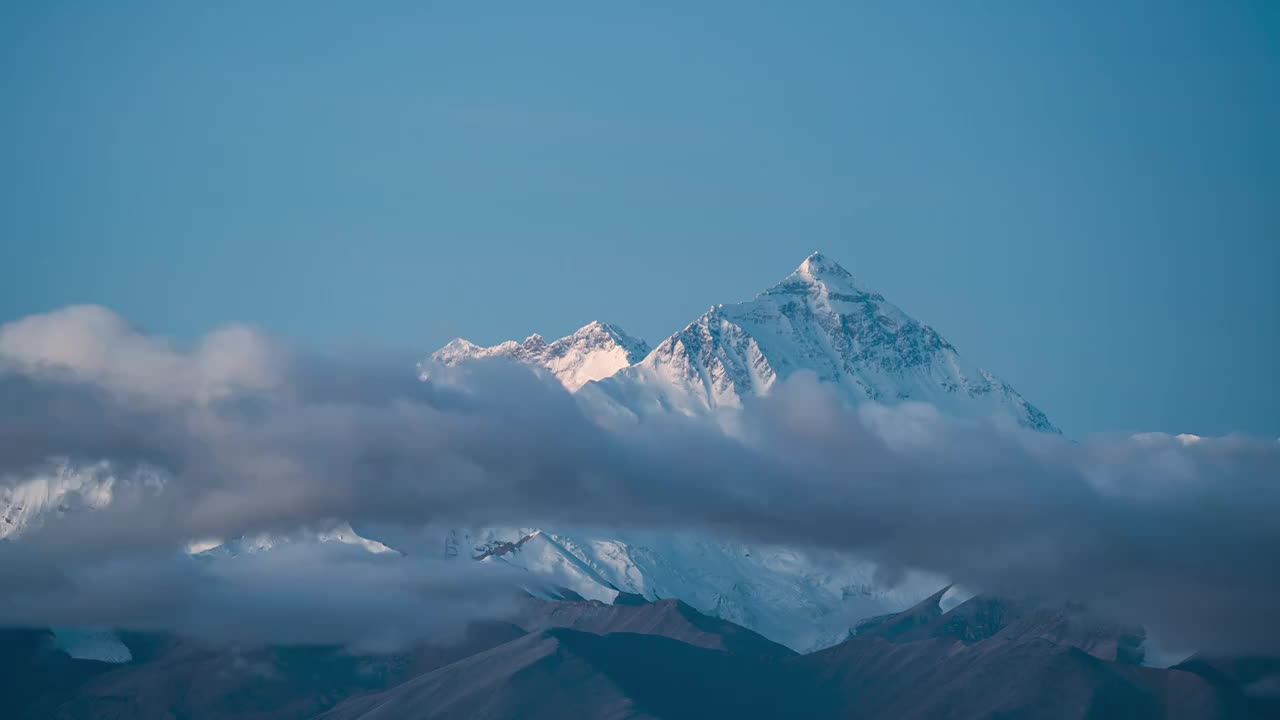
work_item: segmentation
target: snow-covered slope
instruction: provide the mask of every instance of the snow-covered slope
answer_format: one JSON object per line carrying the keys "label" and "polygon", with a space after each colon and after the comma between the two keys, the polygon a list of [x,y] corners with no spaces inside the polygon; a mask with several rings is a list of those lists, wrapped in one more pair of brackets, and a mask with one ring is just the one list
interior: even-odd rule
{"label": "snow-covered slope", "polygon": [[747,302],[716,306],[657,346],[645,359],[599,383],[597,389],[632,412],[676,411],[691,414],[741,406],[743,396],[767,393],[775,383],[799,371],[815,372],[820,380],[837,385],[854,402],[869,400],[890,404],[907,400],[928,402],[950,416],[966,417],[1009,416],[1025,427],[1056,432],[1045,415],[1000,379],[961,358],[953,346],[931,328],[910,317],[879,294],[867,289],[840,265],[815,252],[781,282]]}
{"label": "snow-covered slope", "polygon": [[357,531],[413,556],[435,556],[462,562],[478,561],[507,564],[529,573],[523,589],[540,598],[565,597],[564,588],[586,599],[612,603],[623,593],[652,600],[679,599],[704,613],[740,624],[797,651],[809,651],[842,641],[859,619],[903,609],[936,590],[945,580],[913,571],[891,579],[874,564],[844,554],[733,542],[698,532],[656,532],[558,527],[553,530],[524,527],[452,528],[426,527],[413,530],[390,527],[360,527]]}
{"label": "snow-covered slope", "polygon": [[10,484],[0,484],[0,540],[17,536],[53,517],[104,507],[111,502],[114,488],[118,481],[109,464],[104,462],[85,466],[77,466],[64,462],[59,462],[41,471],[34,473],[32,477]]}
{"label": "snow-covered slope", "polygon": [[[140,483],[157,491],[165,483],[160,473],[141,470],[122,475],[116,473],[110,463],[74,464],[66,461],[53,464],[28,478],[9,485],[0,485],[0,540],[17,540],[25,533],[46,523],[84,512],[90,512],[109,506],[118,488]],[[260,533],[226,540],[218,539],[194,540],[188,546],[188,553],[227,556],[251,554],[284,544],[302,542],[338,543],[357,546],[371,553],[395,552],[392,548],[358,535],[347,522],[335,521],[321,527],[301,528],[291,533]]]}
{"label": "snow-covered slope", "polygon": [[[767,393],[775,383],[798,371],[814,372],[820,380],[838,385],[852,402],[871,400],[889,404],[907,400],[930,402],[946,413],[963,417],[1005,416],[1036,430],[1057,432],[1045,416],[1003,381],[966,361],[939,334],[862,285],[836,263],[815,252],[781,282],[745,303],[717,305],[634,363],[624,364],[620,331],[595,324],[549,346],[535,336],[522,345],[510,342],[488,349],[457,339],[433,355],[434,361],[452,365],[473,358],[501,356],[548,368],[593,412],[606,409],[628,415],[733,411],[745,396]],[[493,528],[448,532],[453,554],[510,563],[588,598],[609,601],[620,591],[650,598],[678,598],[705,613],[736,622],[801,652],[841,642],[859,619],[911,606],[945,583],[942,578],[910,573],[892,580],[871,562],[843,555],[728,542],[699,533],[654,533],[571,529]],[[568,367],[593,367],[591,376],[564,370],[567,356],[575,359]],[[636,360],[634,344],[625,356]]]}
{"label": "snow-covered slope", "polygon": [[[66,462],[59,462],[13,485],[0,485],[0,542],[21,541],[23,534],[50,522],[63,522],[73,519],[77,513],[92,512],[109,506],[119,489],[138,482],[157,490],[164,484],[160,474],[143,471],[118,476],[107,462],[79,465]],[[187,549],[190,554],[208,558],[228,558],[265,551],[290,543],[339,543],[357,546],[371,553],[387,553],[395,551],[381,543],[359,536],[346,522],[334,522],[322,528],[305,528],[289,534],[264,533],[241,537],[225,542],[214,540],[192,542]],[[51,629],[57,646],[73,658],[112,663],[127,663],[133,656],[113,630],[103,628],[58,626]]]}
{"label": "snow-covered slope", "polygon": [[469,360],[482,358],[505,357],[548,369],[570,391],[576,390],[588,382],[605,378],[643,358],[649,351],[648,345],[643,341],[631,337],[615,326],[593,321],[572,334],[547,344],[540,334],[532,334],[521,343],[509,341],[490,347],[481,347],[461,338],[455,339],[434,353],[430,359],[434,362],[449,366]]}
{"label": "snow-covered slope", "polygon": [[225,542],[218,540],[193,543],[187,547],[190,554],[208,557],[235,557],[267,551],[285,545],[303,543],[334,543],[354,546],[372,554],[393,553],[397,551],[380,542],[363,537],[354,531],[348,522],[334,522],[322,528],[302,528],[290,533],[259,533],[238,537]]}
{"label": "snow-covered slope", "polygon": [[839,553],[810,551],[729,541],[699,532],[598,531],[565,529],[561,532],[543,532],[561,549],[617,590],[651,599],[676,598],[707,614],[737,623],[800,652],[828,646],[844,639],[857,620],[911,604],[938,587],[941,578],[913,572],[889,582],[875,564]]}

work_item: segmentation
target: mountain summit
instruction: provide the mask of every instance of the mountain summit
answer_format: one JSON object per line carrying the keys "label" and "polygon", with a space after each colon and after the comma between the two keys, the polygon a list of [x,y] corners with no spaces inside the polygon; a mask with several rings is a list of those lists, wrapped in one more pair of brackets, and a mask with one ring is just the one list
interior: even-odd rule
{"label": "mountain summit", "polygon": [[1002,413],[1031,429],[1057,432],[1045,415],[1000,379],[962,359],[953,346],[938,334],[856,280],[847,270],[820,253],[811,254],[785,279],[746,302],[716,306],[661,343],[645,359],[602,382],[599,389],[632,411],[674,410],[691,414],[740,405],[742,396],[767,393],[774,383],[799,371],[814,371],[821,381],[837,385],[854,402],[870,400],[889,404],[909,400],[929,402],[945,414],[961,417],[983,417]]}
{"label": "mountain summit", "polygon": [[819,278],[829,277],[838,281],[856,284],[856,282],[851,274],[836,262],[831,260],[819,252],[814,252],[808,256],[792,274],[794,276],[804,276],[819,282]]}

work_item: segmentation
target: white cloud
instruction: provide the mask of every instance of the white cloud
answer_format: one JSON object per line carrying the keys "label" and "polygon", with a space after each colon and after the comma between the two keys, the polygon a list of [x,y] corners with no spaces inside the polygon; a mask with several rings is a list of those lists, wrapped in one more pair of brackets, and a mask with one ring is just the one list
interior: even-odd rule
{"label": "white cloud", "polygon": [[281,360],[274,348],[257,332],[244,326],[231,325],[206,335],[193,351],[184,352],[159,339],[144,334],[111,310],[96,305],[80,305],[31,316],[0,326],[0,364],[30,375],[61,377],[95,384],[111,393],[131,401],[163,406],[183,402],[208,402],[241,390],[265,390],[280,383],[279,368]]}

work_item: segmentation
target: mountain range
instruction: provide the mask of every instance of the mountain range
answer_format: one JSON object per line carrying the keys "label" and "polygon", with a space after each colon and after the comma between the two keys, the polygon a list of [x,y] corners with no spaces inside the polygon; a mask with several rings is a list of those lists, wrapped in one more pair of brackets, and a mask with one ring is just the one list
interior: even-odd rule
{"label": "mountain range", "polygon": [[630,336],[616,326],[593,321],[572,334],[548,344],[536,333],[521,343],[510,341],[484,348],[459,337],[431,355],[428,361],[448,366],[482,358],[505,357],[546,369],[571,391],[582,391],[590,403],[609,402],[632,414],[673,411],[694,415],[739,406],[745,396],[766,394],[775,383],[801,371],[814,372],[819,380],[839,387],[851,402],[894,403],[911,400],[931,403],[946,414],[961,417],[1008,416],[1024,427],[1057,433],[1045,414],[991,373],[967,361],[932,328],[916,320],[855,279],[846,269],[816,252],[779,283],[742,303],[716,305],[649,351],[647,344]]}
{"label": "mountain range", "polygon": [[[962,358],[949,342],[864,285],[834,261],[815,253],[777,284],[745,302],[717,305],[653,347],[613,325],[595,322],[550,343],[538,335],[485,348],[459,337],[420,363],[419,373],[428,380],[436,367],[497,358],[523,363],[557,378],[592,415],[612,420],[674,413],[711,416],[733,414],[747,397],[766,394],[780,381],[803,371],[840,390],[849,402],[926,401],[957,417],[1001,417],[1034,430],[1057,432],[1043,413],[993,374]],[[583,597],[608,602],[622,592],[650,599],[678,598],[705,613],[741,624],[798,651],[811,651],[839,642],[859,619],[911,605],[945,580],[914,571],[888,582],[875,564],[839,553],[742,543],[695,531],[665,532],[587,528],[429,528],[409,536],[385,537],[370,528],[353,528],[339,522],[332,528],[238,538],[191,549],[229,557],[298,541],[343,542],[377,552],[439,553],[464,559],[484,556],[528,570],[543,585],[568,588]],[[13,536],[44,517],[86,511],[110,502],[116,480],[105,467],[61,465],[15,486],[0,489],[0,537]],[[75,636],[90,658],[123,651]]]}
{"label": "mountain range", "polygon": [[[837,263],[815,252],[780,282],[742,303],[717,305],[653,347],[613,325],[595,322],[550,343],[538,335],[485,347],[458,337],[419,364],[419,375],[429,380],[435,367],[499,358],[522,363],[556,378],[593,416],[611,419],[660,416],[663,412],[716,417],[735,412],[747,397],[767,394],[781,380],[803,371],[838,389],[850,403],[924,401],[951,415],[968,418],[999,417],[1038,431],[1058,432],[1043,413],[993,374],[962,358],[951,343],[864,285]],[[743,625],[802,653],[840,642],[858,619],[895,610],[918,601],[945,579],[912,571],[887,583],[876,564],[839,553],[737,542],[695,531],[655,532],[590,528],[427,528],[407,539],[403,534],[393,539],[339,522],[332,528],[231,539],[191,549],[227,557],[299,541],[342,542],[377,552],[443,553],[448,557],[473,558],[483,555],[530,571],[541,585],[567,588],[584,597],[608,602],[622,592],[650,599],[679,598],[703,612]],[[110,502],[115,480],[105,467],[60,466],[0,492],[0,538],[12,535],[47,516],[86,511]],[[74,637],[88,658],[122,654],[122,647]]]}
{"label": "mountain range", "polygon": [[[242,647],[211,645],[161,634],[0,628],[0,694],[8,717],[107,720],[128,718],[378,720],[388,718],[762,718],[801,717],[1256,718],[1280,716],[1280,664],[1269,658],[1194,657],[1170,669],[1144,667],[1144,631],[1094,618],[1084,608],[963,592],[926,573],[889,574],[870,561],[840,553],[732,541],[706,533],[539,527],[429,527],[391,537],[337,520],[326,527],[213,541],[187,549],[217,563],[295,543],[344,543],[372,553],[439,553],[458,562],[499,562],[527,571],[526,594],[510,617],[471,625],[459,640],[382,655],[361,655],[336,647]],[[952,417],[1000,419],[1039,432],[1058,433],[1046,415],[993,374],[971,363],[933,329],[913,319],[821,254],[813,254],[782,281],[745,302],[715,306],[653,347],[612,325],[595,322],[551,343],[536,335],[487,347],[456,338],[419,364],[420,378],[431,380],[437,367],[498,358],[518,362],[557,379],[588,413],[612,421],[682,415],[724,418],[797,373],[811,373],[852,403],[926,401]],[[93,511],[111,502],[116,480],[105,466],[62,465],[0,491],[0,541],[19,539],[24,530],[51,517]]]}
{"label": "mountain range", "polygon": [[[497,357],[526,363],[557,378],[596,417],[644,417],[669,413],[704,416],[735,412],[747,397],[767,394],[777,383],[801,371],[837,388],[850,403],[926,401],[950,416],[969,418],[1000,417],[1036,431],[1059,432],[1043,413],[1002,380],[965,359],[932,328],[912,318],[827,257],[814,252],[780,282],[742,303],[716,305],[645,353],[647,345],[614,326],[596,322],[549,344],[538,335],[485,348],[460,338],[449,342],[419,366],[428,379],[432,368]],[[734,542],[697,532],[660,533],[572,528],[483,528],[448,530],[443,546],[465,548],[472,556],[500,544],[520,545],[500,558],[589,598],[608,601],[620,591],[654,599],[676,597],[706,613],[739,623],[803,653],[840,642],[858,619],[914,604],[944,580],[914,571],[890,584],[876,565],[845,554]]]}
{"label": "mountain range", "polygon": [[705,616],[678,600],[649,603],[631,596],[611,605],[572,597],[552,602],[528,597],[511,621],[475,623],[454,643],[418,646],[390,655],[358,655],[324,646],[258,648],[204,645],[163,635],[124,634],[134,659],[121,665],[73,659],[55,648],[48,633],[37,630],[0,630],[0,685],[7,716],[18,720],[312,720],[507,720],[511,718],[657,719],[754,718],[1079,718],[1220,720],[1273,717],[1280,706],[1268,690],[1280,676],[1280,664],[1258,659],[1227,661],[1198,657],[1172,669],[1141,667],[1130,653],[1132,629],[1097,622],[1077,607],[1052,607],[982,594],[944,612],[939,603],[946,588],[909,609],[864,622],[853,636],[826,650],[802,656],[729,622]]}

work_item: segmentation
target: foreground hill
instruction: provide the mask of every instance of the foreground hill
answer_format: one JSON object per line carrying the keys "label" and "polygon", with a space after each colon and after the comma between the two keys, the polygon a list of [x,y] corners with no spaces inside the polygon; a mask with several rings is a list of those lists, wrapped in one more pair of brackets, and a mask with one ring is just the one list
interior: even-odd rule
{"label": "foreground hill", "polygon": [[14,630],[0,635],[0,659],[7,686],[6,718],[74,720],[172,720],[291,719],[356,720],[594,719],[935,718],[1157,719],[1212,720],[1263,718],[1276,707],[1264,694],[1277,666],[1273,659],[1196,659],[1170,670],[1139,666],[1129,651],[1132,629],[1095,621],[1080,609],[981,596],[943,613],[938,593],[914,607],[860,624],[856,636],[821,652],[800,656],[728,621],[708,617],[677,601],[644,603],[626,595],[621,603],[529,600],[510,622],[477,625],[460,641],[442,646],[420,646],[395,655],[355,656],[334,648],[215,648],[163,637],[123,635],[135,659],[121,666],[72,660],[52,649],[47,633]]}

